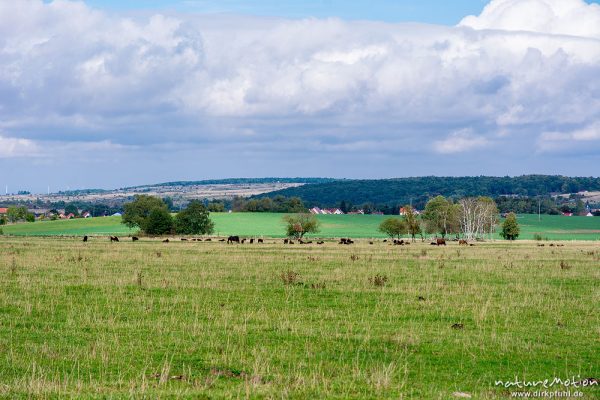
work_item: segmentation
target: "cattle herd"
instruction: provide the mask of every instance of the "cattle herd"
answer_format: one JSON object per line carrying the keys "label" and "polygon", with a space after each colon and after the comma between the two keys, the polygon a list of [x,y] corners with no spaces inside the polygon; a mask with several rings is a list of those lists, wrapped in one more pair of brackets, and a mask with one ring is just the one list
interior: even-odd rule
{"label": "cattle herd", "polygon": [[[219,242],[225,242],[228,244],[245,244],[247,241],[250,245],[255,243],[260,244],[264,243],[264,238],[242,238],[236,234],[225,238],[218,239]],[[282,240],[284,245],[292,245],[296,243],[301,244],[313,244],[313,241],[305,241],[301,238],[295,240],[286,238]],[[180,238],[180,241],[186,242],[190,241],[197,242],[211,242],[213,238]],[[400,246],[411,245],[410,241],[402,239],[393,239],[390,243],[391,245]],[[435,238],[435,240],[430,243],[433,246],[447,246],[447,241],[443,238]],[[355,243],[351,238],[340,238],[338,244],[343,245],[351,245]],[[474,246],[476,245],[463,239],[454,239],[462,246]],[[119,242],[119,238],[116,236],[109,236],[110,242]],[[130,237],[133,242],[140,241],[139,237],[134,236]],[[84,242],[88,242],[90,237],[86,235],[82,240]],[[167,238],[162,240],[163,243],[170,243],[171,239]],[[320,240],[315,243],[321,245],[325,244],[325,240]],[[371,245],[375,244],[373,240],[367,242]],[[384,243],[388,243],[388,239],[381,241]]]}

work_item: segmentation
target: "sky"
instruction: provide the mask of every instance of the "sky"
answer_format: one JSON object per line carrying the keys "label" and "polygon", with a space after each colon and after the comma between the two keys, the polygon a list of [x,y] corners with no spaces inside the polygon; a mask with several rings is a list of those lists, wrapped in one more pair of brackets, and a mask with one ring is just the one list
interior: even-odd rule
{"label": "sky", "polygon": [[379,178],[433,175],[517,175],[533,173],[600,176],[600,4],[578,0],[343,1],[339,0],[275,1],[142,0],[120,1],[21,0],[0,3],[0,188],[38,192],[80,188],[112,188],[177,180],[195,180],[230,177],[309,176],[349,178]]}

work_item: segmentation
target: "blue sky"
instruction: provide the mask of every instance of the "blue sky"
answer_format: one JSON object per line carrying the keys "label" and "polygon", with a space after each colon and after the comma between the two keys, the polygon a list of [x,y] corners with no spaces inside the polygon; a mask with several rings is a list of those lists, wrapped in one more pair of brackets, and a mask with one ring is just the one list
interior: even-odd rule
{"label": "blue sky", "polygon": [[69,1],[0,1],[0,172],[0,187],[41,192],[48,188],[110,188],[167,181],[235,177],[286,176],[321,176],[355,178],[377,178],[432,175],[513,175],[537,173],[596,176],[600,162],[600,5],[578,0],[347,1],[333,0],[295,2],[168,0],[128,1],[107,0]]}
{"label": "blue sky", "polygon": [[328,17],[337,17],[345,19],[359,19],[378,20],[390,22],[416,21],[420,22],[452,25],[458,23],[463,17],[467,15],[480,13],[487,1],[483,0],[430,0],[426,1],[404,0],[375,0],[371,1],[355,0],[306,0],[302,1],[254,0],[243,1],[235,0],[221,0],[217,1],[201,0],[88,0],[85,2],[95,7],[116,10],[151,9],[169,9],[185,12],[224,12],[268,16],[277,16],[294,18],[313,17],[321,18]]}

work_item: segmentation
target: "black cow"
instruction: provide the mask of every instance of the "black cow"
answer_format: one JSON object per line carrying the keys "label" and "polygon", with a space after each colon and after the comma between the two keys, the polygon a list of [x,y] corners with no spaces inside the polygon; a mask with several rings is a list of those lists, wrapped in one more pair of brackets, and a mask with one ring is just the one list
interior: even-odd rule
{"label": "black cow", "polygon": [[87,235],[83,237],[83,242],[87,242],[88,240],[88,236]]}
{"label": "black cow", "polygon": [[164,243],[169,243],[169,239],[168,238],[162,241]]}
{"label": "black cow", "polygon": [[208,238],[204,240],[207,242],[211,242],[211,238]]}
{"label": "black cow", "polygon": [[118,237],[114,236],[111,236],[110,239],[111,242],[119,242],[119,241]]}
{"label": "black cow", "polygon": [[186,241],[189,239],[184,238],[179,239],[182,241]]}
{"label": "black cow", "polygon": [[289,239],[284,239],[284,244],[288,244],[289,243]]}
{"label": "black cow", "polygon": [[250,244],[253,244],[254,243],[254,239],[252,237],[249,241]]}
{"label": "black cow", "polygon": [[264,243],[263,239],[258,239],[257,242],[260,243]]}
{"label": "black cow", "polygon": [[229,236],[227,240],[228,245],[229,244],[236,243],[240,244],[240,240],[239,236]]}
{"label": "black cow", "polygon": [[132,239],[132,241],[137,241],[140,239],[137,237],[133,236]]}

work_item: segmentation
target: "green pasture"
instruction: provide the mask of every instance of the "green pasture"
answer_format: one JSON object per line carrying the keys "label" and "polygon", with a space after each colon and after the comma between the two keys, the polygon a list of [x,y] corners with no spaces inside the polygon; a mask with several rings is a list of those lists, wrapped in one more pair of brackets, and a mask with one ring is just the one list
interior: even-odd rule
{"label": "green pasture", "polygon": [[[5,234],[23,236],[55,236],[92,235],[124,235],[136,233],[120,223],[120,217],[101,217],[97,218],[39,222],[10,225],[2,227]],[[540,220],[536,215],[520,215],[518,220],[521,226],[521,234],[520,239],[533,239],[536,233],[549,240],[600,240],[600,217],[570,217],[542,215]],[[269,213],[212,213],[211,217],[215,223],[215,235],[229,235],[279,237],[284,237],[284,227],[282,222],[283,214]],[[384,238],[383,234],[377,231],[381,221],[390,216],[368,215],[320,215],[321,231],[315,236],[324,237]]]}
{"label": "green pasture", "polygon": [[[533,242],[488,242],[465,248],[454,242],[440,248],[421,243],[397,247],[380,241],[357,240],[353,246],[342,246],[331,240],[322,245],[283,245],[280,239],[268,239],[262,244],[229,245],[216,241],[162,243],[161,238],[113,243],[98,237],[84,243],[79,238],[0,237],[0,399],[381,399],[442,400],[462,398],[506,400],[515,390],[496,385],[495,381],[532,381],[600,378],[599,305],[600,249],[595,242],[570,242],[558,247],[539,247]],[[574,388],[585,399],[599,398],[599,387]]]}

